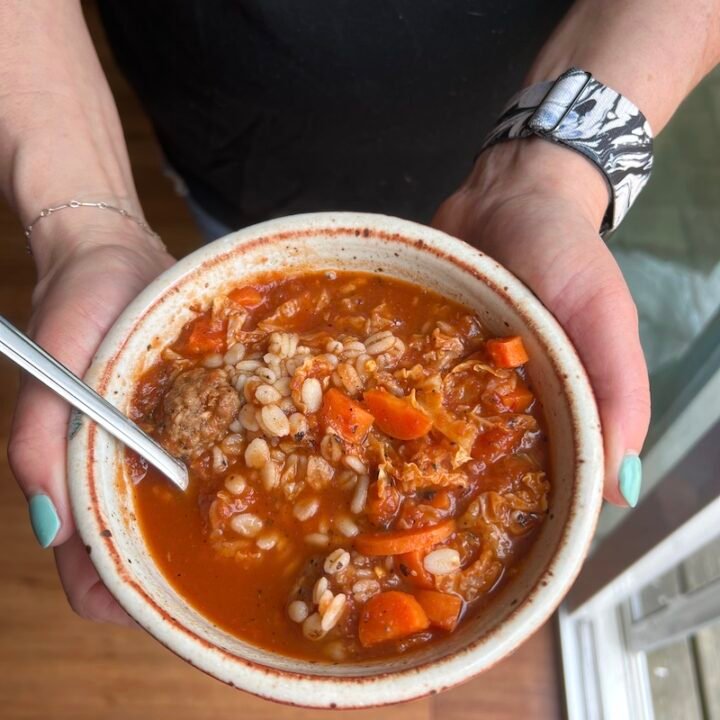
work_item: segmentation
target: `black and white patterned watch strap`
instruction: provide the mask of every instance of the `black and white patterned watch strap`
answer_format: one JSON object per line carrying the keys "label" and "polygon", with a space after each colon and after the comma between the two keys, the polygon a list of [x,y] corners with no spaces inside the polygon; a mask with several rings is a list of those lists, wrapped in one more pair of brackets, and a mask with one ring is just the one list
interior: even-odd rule
{"label": "black and white patterned watch strap", "polygon": [[611,200],[601,228],[602,235],[612,231],[619,225],[649,178],[653,162],[653,136],[648,122],[640,110],[623,96],[594,79],[591,74],[574,67],[555,80],[536,84],[519,92],[510,102],[482,146],[483,150],[493,144],[510,139],[538,136],[566,146],[581,153],[597,165],[604,175],[610,187]]}

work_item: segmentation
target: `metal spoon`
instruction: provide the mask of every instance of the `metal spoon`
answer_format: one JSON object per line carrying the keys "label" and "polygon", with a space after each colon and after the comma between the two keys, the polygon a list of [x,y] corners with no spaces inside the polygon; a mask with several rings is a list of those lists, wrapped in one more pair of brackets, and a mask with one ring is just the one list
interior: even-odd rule
{"label": "metal spoon", "polygon": [[0,315],[0,352],[97,423],[117,439],[136,452],[165,475],[181,490],[186,490],[189,482],[187,466],[171,455],[127,417],[6,320]]}

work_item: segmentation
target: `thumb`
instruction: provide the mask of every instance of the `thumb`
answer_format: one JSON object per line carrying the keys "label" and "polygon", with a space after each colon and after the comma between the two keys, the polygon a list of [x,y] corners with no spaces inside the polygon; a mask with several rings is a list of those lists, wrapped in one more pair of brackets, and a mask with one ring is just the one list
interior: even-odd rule
{"label": "thumb", "polygon": [[[28,500],[32,525],[37,538],[43,547],[62,544],[73,535],[74,525],[69,503],[66,481],[66,449],[70,407],[65,401],[34,379],[24,377],[16,405],[8,447],[8,457],[12,470]],[[101,337],[101,332],[85,320],[74,302],[51,309],[33,333],[38,344],[81,378]]]}

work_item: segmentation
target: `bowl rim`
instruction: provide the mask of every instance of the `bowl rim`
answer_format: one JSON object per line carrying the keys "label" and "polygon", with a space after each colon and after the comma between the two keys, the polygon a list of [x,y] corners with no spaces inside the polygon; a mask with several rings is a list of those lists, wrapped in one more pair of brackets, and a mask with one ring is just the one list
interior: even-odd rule
{"label": "bowl rim", "polygon": [[71,431],[68,449],[68,476],[73,514],[79,534],[87,547],[92,547],[90,558],[104,583],[123,608],[153,637],[192,665],[234,687],[238,687],[263,698],[306,707],[349,709],[376,706],[415,699],[450,688],[489,668],[516,649],[551,616],[577,576],[592,540],[602,501],[603,469],[603,444],[598,413],[590,383],[576,351],[555,318],[523,284],[495,260],[459,240],[434,229],[398,218],[368,213],[326,212],[289,216],[247,227],[197,249],[159,276],[127,306],[103,340],[85,379],[102,392],[130,337],[168,294],[181,284],[191,288],[192,277],[231,254],[244,253],[254,247],[319,234],[362,234],[369,243],[374,238],[420,249],[450,263],[486,285],[515,310],[545,350],[564,391],[573,426],[575,445],[575,475],[568,516],[556,549],[535,584],[496,627],[453,652],[411,667],[366,675],[330,676],[273,668],[217,647],[158,606],[124,569],[114,540],[103,526],[98,501],[94,468],[96,425],[84,421]]}

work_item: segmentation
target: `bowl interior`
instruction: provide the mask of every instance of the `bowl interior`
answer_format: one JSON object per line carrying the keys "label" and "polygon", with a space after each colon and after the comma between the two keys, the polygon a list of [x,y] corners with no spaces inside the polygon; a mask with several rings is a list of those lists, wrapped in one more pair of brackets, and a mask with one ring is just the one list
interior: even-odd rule
{"label": "bowl interior", "polygon": [[[259,691],[247,668],[263,673],[277,690],[260,688],[261,694],[297,702],[298,696],[273,684],[279,676],[266,669],[327,679],[379,676],[415,669],[416,681],[410,696],[459,681],[499,659],[535,629],[557,605],[580,566],[590,540],[600,503],[602,456],[596,409],[581,366],[558,325],[527,290],[493,261],[459,242],[414,224],[370,216],[324,215],[271,222],[228,236],[190,256],[154,283],[123,315],[102,346],[87,378],[113,404],[127,411],[136,377],[157,360],[160,351],[194,315],[189,306],[208,303],[215,295],[259,273],[281,269],[288,272],[324,269],[358,270],[382,273],[428,287],[477,311],[490,331],[499,335],[521,334],[531,358],[528,368],[533,388],[543,405],[550,437],[552,490],[549,514],[518,575],[505,585],[489,608],[443,641],[414,653],[386,660],[354,664],[321,664],[284,657],[243,642],[219,629],[183,600],[159,572],[146,548],[136,520],[121,446],[102,430],[82,420],[70,442],[71,494],[79,529],[103,580],[137,621],[176,652],[224,680],[253,691]],[[466,661],[442,675],[418,676],[430,662],[463,653]],[[356,705],[404,699],[399,681],[376,696]],[[305,704],[325,704],[332,692],[326,691]],[[338,691],[339,706],[348,705],[349,694]]]}

